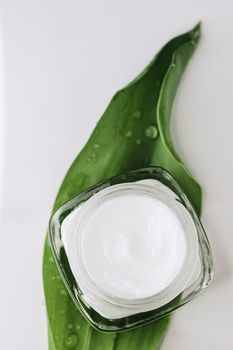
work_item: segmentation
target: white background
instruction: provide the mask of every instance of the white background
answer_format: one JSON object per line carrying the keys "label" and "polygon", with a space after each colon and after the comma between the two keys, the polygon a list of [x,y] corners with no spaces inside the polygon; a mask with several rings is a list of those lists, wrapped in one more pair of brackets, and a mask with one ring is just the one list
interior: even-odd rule
{"label": "white background", "polygon": [[195,301],[176,313],[162,348],[163,350],[232,349],[233,343],[232,321],[233,307],[233,252],[233,214],[232,209],[233,187],[232,175],[233,167],[233,117],[232,113],[233,93],[233,10],[232,1],[196,0],[155,1],[149,0],[138,1],[132,0],[105,1],[51,0],[4,0],[1,7],[0,70],[0,129],[1,151],[0,168],[2,215],[0,237],[1,242],[0,265],[0,333],[1,349],[41,350],[47,348],[46,320],[41,273],[43,242],[51,207],[58,188],[69,165],[84,144],[114,92],[126,84],[139,73],[168,39],[191,28],[200,18],[203,22],[201,42],[186,71],[178,92],[173,112],[173,133],[176,145],[185,162],[203,188],[203,221],[214,252],[216,271],[216,277],[210,288]]}

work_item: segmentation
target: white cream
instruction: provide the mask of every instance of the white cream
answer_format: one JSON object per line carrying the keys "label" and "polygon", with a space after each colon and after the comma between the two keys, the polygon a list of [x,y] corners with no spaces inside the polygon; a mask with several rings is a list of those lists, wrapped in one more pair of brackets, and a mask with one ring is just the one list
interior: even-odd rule
{"label": "white cream", "polygon": [[160,292],[173,282],[180,270],[184,261],[186,250],[186,246],[184,230],[180,221],[172,210],[160,201],[152,197],[146,195],[132,194],[122,194],[117,197],[108,200],[98,208],[94,212],[90,217],[84,229],[81,249],[84,266],[93,281],[101,288],[111,295],[121,298],[132,299],[145,298]]}
{"label": "white cream", "polygon": [[[192,226],[192,221],[187,211],[176,200],[173,192],[156,180],[144,180],[136,183],[115,185],[102,190],[76,209],[63,221],[61,231],[63,241],[72,271],[87,303],[103,316],[110,318],[117,318],[159,307],[170,301],[181,292],[190,280],[192,276],[185,266],[189,257],[189,242],[187,225]],[[197,241],[193,240],[192,248],[197,249]],[[139,304],[135,309],[131,305],[134,301]],[[141,303],[145,297],[149,302]],[[191,262],[195,262],[195,253]],[[124,307],[120,305],[122,300]],[[179,283],[176,282],[179,276]],[[170,293],[166,292],[171,288]]]}

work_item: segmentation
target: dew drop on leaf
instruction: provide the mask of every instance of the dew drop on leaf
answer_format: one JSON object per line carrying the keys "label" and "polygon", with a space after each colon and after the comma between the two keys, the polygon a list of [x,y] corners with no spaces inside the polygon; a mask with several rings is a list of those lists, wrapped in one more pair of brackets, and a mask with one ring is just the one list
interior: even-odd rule
{"label": "dew drop on leaf", "polygon": [[49,258],[49,261],[52,263],[54,263],[54,260],[52,256]]}
{"label": "dew drop on leaf", "polygon": [[139,119],[140,119],[142,114],[140,110],[135,110],[132,114],[133,117],[138,120]]}
{"label": "dew drop on leaf", "polygon": [[101,146],[97,143],[96,143],[92,146],[96,149],[97,149]]}
{"label": "dew drop on leaf", "polygon": [[69,335],[65,338],[64,345],[69,349],[71,349],[77,346],[79,339],[77,335],[77,334],[74,333]]}
{"label": "dew drop on leaf", "polygon": [[145,135],[149,138],[151,139],[155,139],[156,138],[158,134],[158,130],[156,126],[152,125],[151,125],[147,127],[145,131]]}
{"label": "dew drop on leaf", "polygon": [[137,139],[136,141],[136,145],[137,143],[138,145],[141,144],[141,139]]}
{"label": "dew drop on leaf", "polygon": [[128,139],[129,138],[132,136],[132,131],[130,130],[128,132],[127,131],[125,135]]}

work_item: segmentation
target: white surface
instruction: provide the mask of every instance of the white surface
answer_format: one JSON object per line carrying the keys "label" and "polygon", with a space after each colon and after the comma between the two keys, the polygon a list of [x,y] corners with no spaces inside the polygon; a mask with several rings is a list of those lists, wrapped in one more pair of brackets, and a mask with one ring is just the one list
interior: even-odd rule
{"label": "white surface", "polygon": [[[88,273],[95,283],[112,295],[120,298],[133,299],[145,298],[151,296],[160,292],[173,282],[183,265],[186,254],[186,240],[183,226],[180,220],[174,212],[169,207],[153,197],[144,195],[138,193],[130,194],[128,193],[115,198],[110,199],[104,203],[92,214],[84,228],[84,232],[82,240],[82,253],[84,265]],[[97,233],[93,243],[93,236],[94,232]]]}
{"label": "white surface", "polygon": [[148,0],[140,1],[130,0],[108,1],[2,0],[3,55],[5,61],[6,133],[2,225],[0,233],[2,246],[0,258],[1,273],[0,326],[1,348],[5,350],[22,349],[46,349],[47,338],[41,276],[41,265],[43,242],[50,211],[57,189],[69,165],[83,145],[114,92],[127,83],[139,73],[162,45],[173,36],[191,28],[199,18],[203,20],[203,38],[186,72],[178,93],[173,113],[173,123],[174,135],[178,150],[194,175],[202,185],[204,191],[203,202],[203,221],[214,251],[216,270],[216,278],[209,290],[194,302],[176,313],[162,350],[231,349],[233,342],[232,322],[233,306],[232,300],[233,288],[233,256],[232,252],[233,236],[232,200],[233,194],[232,178],[233,162],[232,154],[233,142],[232,132],[233,128],[232,113],[233,89],[233,33],[232,14],[233,6],[230,0],[162,1]]}

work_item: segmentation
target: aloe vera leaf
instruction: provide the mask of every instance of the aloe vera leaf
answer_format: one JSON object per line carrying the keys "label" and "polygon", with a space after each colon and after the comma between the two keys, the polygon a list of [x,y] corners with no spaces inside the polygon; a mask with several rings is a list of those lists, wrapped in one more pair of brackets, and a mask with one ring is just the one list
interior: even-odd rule
{"label": "aloe vera leaf", "polygon": [[[200,215],[201,207],[201,189],[198,183],[194,183],[190,187],[190,179],[191,175],[181,160],[178,154],[177,154],[173,145],[170,128],[170,120],[172,107],[178,85],[181,79],[183,71],[187,63],[187,58],[192,55],[193,49],[197,44],[197,40],[192,40],[184,44],[178,51],[173,54],[172,62],[163,81],[157,106],[157,121],[161,139],[159,140],[161,144],[159,148],[161,148],[159,155],[163,154],[162,149],[164,147],[168,150],[166,156],[158,159],[156,150],[154,153],[154,160],[152,157],[152,164],[154,164],[158,161],[159,165],[164,167],[172,173],[189,196],[198,214]],[[199,32],[194,32],[194,37],[199,38]]]}
{"label": "aloe vera leaf", "polygon": [[[200,30],[199,24],[193,30],[174,39],[164,46],[144,71],[130,84],[116,93],[97,125],[87,143],[71,166],[59,190],[53,211],[67,200],[89,187],[103,180],[126,171],[149,165],[160,165],[170,171],[185,190],[196,209],[200,212],[201,189],[188,172],[175,152],[171,140],[169,130],[169,123],[171,107],[181,75],[198,41]],[[137,329],[118,334],[104,334],[93,329],[81,315],[74,305],[70,297],[67,293],[53,259],[50,247],[46,238],[44,253],[43,266],[43,276],[48,320],[49,350],[64,350],[68,348],[87,350],[131,350],[141,349],[153,350],[157,349],[163,338],[168,325],[168,317]],[[147,129],[155,131],[157,126],[160,134],[155,137],[155,132],[149,133]],[[177,63],[174,68],[174,59]],[[164,107],[167,102],[168,106]]]}

